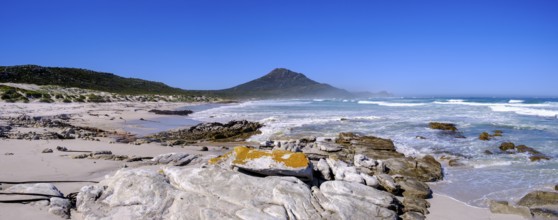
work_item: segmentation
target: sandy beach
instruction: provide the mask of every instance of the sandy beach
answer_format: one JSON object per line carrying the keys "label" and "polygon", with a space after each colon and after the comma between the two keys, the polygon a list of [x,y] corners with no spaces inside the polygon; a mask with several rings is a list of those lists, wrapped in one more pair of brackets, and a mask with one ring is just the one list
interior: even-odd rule
{"label": "sandy beach", "polygon": [[[166,153],[177,152],[202,155],[208,158],[223,154],[225,150],[219,146],[234,146],[234,143],[219,143],[209,147],[208,151],[200,151],[200,146],[172,147],[164,147],[157,143],[149,143],[140,145],[113,143],[113,138],[105,137],[96,141],[76,139],[72,140],[24,140],[4,139],[0,140],[0,181],[38,181],[61,180],[84,181],[99,181],[123,167],[142,166],[138,163],[131,163],[120,161],[89,159],[71,159],[72,155],[81,154],[77,152],[66,152],[54,150],[53,153],[41,153],[46,148],[55,149],[61,145],[73,151],[110,151],[116,155],[151,157]],[[97,127],[106,130],[124,132],[125,121],[134,120],[141,118],[145,120],[155,120],[160,117],[165,117],[146,112],[150,109],[174,109],[188,105],[184,103],[119,103],[97,104],[11,104],[1,103],[2,117],[15,117],[22,114],[33,116],[48,116],[64,114],[71,114],[71,123],[77,126]],[[433,198],[428,200],[431,204],[430,213],[426,218],[431,220],[464,219],[523,219],[519,216],[509,215],[492,214],[488,209],[469,206],[446,196],[434,194]],[[21,204],[2,204],[0,206],[0,219],[61,219],[49,213],[41,207]],[[56,187],[65,194],[79,191],[81,187],[91,184],[86,182],[76,183],[55,183]],[[27,132],[31,130],[38,133],[45,132],[45,128],[13,128]],[[72,211],[72,219],[80,219],[80,215]],[[165,166],[154,165],[152,169],[160,169]],[[11,185],[3,184],[2,189]],[[5,196],[1,199],[12,199]]]}

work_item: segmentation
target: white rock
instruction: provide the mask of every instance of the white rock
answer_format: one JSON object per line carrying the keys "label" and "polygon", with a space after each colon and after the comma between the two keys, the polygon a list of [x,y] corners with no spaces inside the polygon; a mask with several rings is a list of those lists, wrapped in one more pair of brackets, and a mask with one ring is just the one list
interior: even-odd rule
{"label": "white rock", "polygon": [[355,156],[354,154],[354,165],[357,167],[362,167],[370,169],[373,169],[377,165],[375,160],[369,158],[364,155],[360,154],[356,154]]}
{"label": "white rock", "polygon": [[367,174],[363,173],[360,173],[361,176],[364,180],[366,185],[374,188],[378,188],[379,187],[379,183],[378,179],[374,176],[371,176]]}
{"label": "white rock", "polygon": [[334,213],[339,216],[334,216],[334,219],[397,219],[397,214],[393,211],[388,209],[394,207],[394,196],[390,194],[361,184],[342,181],[327,181],[322,184],[319,191],[317,190],[314,191],[316,197],[319,201],[323,208]]}
{"label": "white rock", "polygon": [[38,183],[36,184],[20,184],[12,186],[4,190],[4,192],[19,193],[26,193],[41,194],[55,196],[60,197],[64,195],[52,184],[48,183]]}
{"label": "white rock", "polygon": [[329,166],[325,159],[320,159],[317,164],[317,168],[320,173],[321,173],[324,179],[329,180],[333,180],[333,179],[330,167]]}
{"label": "white rock", "polygon": [[63,218],[70,218],[70,212],[71,204],[69,200],[67,199],[60,198],[56,197],[52,197],[51,199],[50,197],[50,202],[48,212],[52,214],[57,215]]}
{"label": "white rock", "polygon": [[343,148],[343,146],[335,143],[333,142],[323,141],[319,141],[321,142],[316,142],[318,146],[319,149],[323,151],[330,152],[334,152],[341,151]]}

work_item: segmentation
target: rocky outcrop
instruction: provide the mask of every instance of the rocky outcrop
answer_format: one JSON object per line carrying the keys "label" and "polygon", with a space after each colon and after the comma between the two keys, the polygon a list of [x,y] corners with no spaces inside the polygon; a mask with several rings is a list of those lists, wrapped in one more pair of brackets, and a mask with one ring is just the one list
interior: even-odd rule
{"label": "rocky outcrop", "polygon": [[458,130],[455,124],[451,123],[432,122],[431,122],[430,121],[429,126],[432,129],[448,131],[457,132]]}
{"label": "rocky outcrop", "polygon": [[509,214],[513,214],[523,216],[524,218],[531,219],[533,216],[531,212],[528,207],[511,205],[506,201],[491,201],[493,200],[489,201],[489,208],[492,213]]}
{"label": "rocky outcrop", "polygon": [[535,191],[529,193],[523,197],[518,201],[516,205],[512,205],[505,201],[489,201],[489,205],[491,212],[495,213],[499,213],[512,214],[520,215],[526,218],[545,219],[558,219],[558,192],[539,191]]}
{"label": "rocky outcrop", "polygon": [[70,213],[71,203],[69,199],[63,197],[63,195],[53,184],[47,183],[38,183],[36,184],[20,184],[12,186],[2,191],[4,193],[12,193],[17,194],[20,196],[27,196],[28,199],[33,198],[43,198],[46,200],[35,202],[33,204],[40,206],[45,206],[48,210],[49,213],[59,216],[63,218],[70,218]]}
{"label": "rocky outcrop", "polygon": [[520,145],[516,146],[514,143],[510,142],[503,142],[499,147],[499,149],[503,152],[511,154],[518,153],[525,153],[529,154],[529,160],[535,162],[535,161],[546,160],[550,160],[550,157],[532,148],[525,145]]}
{"label": "rocky outcrop", "polygon": [[153,109],[148,112],[150,112],[159,115],[175,115],[186,116],[193,113],[193,111],[189,110],[161,110]]}
{"label": "rocky outcrop", "polygon": [[189,164],[200,157],[200,155],[193,155],[186,153],[170,153],[166,154],[162,154],[157,156],[152,159],[151,160],[152,164],[166,164],[174,166],[184,166]]}
{"label": "rocky outcrop", "polygon": [[441,164],[437,161],[432,157],[432,156],[428,155],[418,159],[409,157],[403,158],[394,158],[383,160],[387,167],[389,175],[394,175],[398,174],[400,175],[412,177],[420,181],[430,182],[435,181],[441,180],[443,177],[443,172]]}
{"label": "rocky outcrop", "polygon": [[55,128],[58,132],[51,131],[39,133],[30,131],[24,133],[18,132],[4,133],[0,135],[12,139],[37,140],[66,139],[75,139],[77,138],[85,140],[99,140],[95,137],[105,137],[109,134],[106,131],[99,129],[87,127],[74,126],[68,123],[69,117],[68,115],[64,114],[60,115],[45,117],[33,117],[25,115],[21,115],[17,117],[10,117],[5,119],[11,127],[38,128]]}
{"label": "rocky outcrop", "polygon": [[261,128],[262,124],[255,122],[251,122],[244,120],[241,121],[231,121],[225,124],[217,123],[219,122],[209,123],[202,123],[189,128],[176,131],[172,131],[162,132],[148,137],[149,139],[156,140],[160,142],[177,141],[181,141],[174,145],[203,141],[243,141],[253,135],[260,133],[259,128]]}
{"label": "rocky outcrop", "polygon": [[391,140],[372,136],[366,136],[354,133],[340,133],[335,142],[344,146],[343,151],[337,154],[341,160],[350,161],[354,160],[354,155],[361,154],[368,157],[373,159],[378,160],[397,157],[404,157],[404,155],[396,151],[395,146]]}
{"label": "rocky outcrop", "polygon": [[330,211],[339,215],[339,219],[397,219],[397,214],[392,210],[397,210],[397,201],[394,196],[388,193],[371,188],[361,184],[342,181],[327,181],[320,186],[319,190],[314,190],[320,204],[325,210]]}
{"label": "rocky outcrop", "polygon": [[170,167],[159,172],[139,169],[133,170],[120,170],[115,175],[104,180],[96,185],[83,187],[77,197],[77,211],[81,213],[85,219],[111,218],[116,219],[262,219],[397,219],[397,201],[393,195],[360,184],[341,181],[329,181],[311,189],[304,182],[292,177],[256,177],[218,167],[200,168],[182,168]]}
{"label": "rocky outcrop", "polygon": [[307,157],[302,153],[280,150],[267,151],[247,148],[247,147],[240,146],[234,148],[234,150],[219,157],[210,160],[209,164],[218,164],[226,166],[235,167],[246,171],[269,176],[295,176],[307,180],[312,180],[313,176],[312,171],[312,167]]}

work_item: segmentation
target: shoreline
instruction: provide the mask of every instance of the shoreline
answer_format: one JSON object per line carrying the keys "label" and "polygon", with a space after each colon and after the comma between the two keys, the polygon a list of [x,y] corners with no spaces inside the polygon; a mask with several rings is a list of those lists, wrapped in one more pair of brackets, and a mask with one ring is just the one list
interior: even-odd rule
{"label": "shoreline", "polygon": [[[1,144],[0,153],[0,172],[2,181],[20,181],[61,179],[66,180],[90,180],[99,181],[121,169],[126,163],[122,161],[118,161],[83,159],[78,160],[63,156],[70,153],[55,151],[49,154],[40,153],[43,149],[48,148],[56,149],[57,146],[66,146],[72,150],[91,151],[111,150],[115,155],[154,156],[165,153],[180,152],[208,155],[219,155],[225,152],[223,146],[230,147],[243,143],[219,142],[209,142],[191,145],[184,147],[164,147],[157,143],[145,143],[140,146],[136,146],[132,144],[112,143],[112,138],[101,137],[99,141],[94,141],[77,139],[69,140],[24,140],[0,139]],[[157,118],[171,118],[176,116],[158,115],[146,112],[153,108],[174,110],[193,106],[214,103],[129,103],[106,103],[85,105],[77,108],[73,105],[63,104],[39,104],[29,106],[29,104],[9,103],[12,108],[3,108],[2,111],[11,111],[16,112],[23,105],[28,105],[26,110],[32,117],[46,112],[50,115],[64,114],[68,107],[72,109],[70,123],[74,125],[93,127],[114,131],[122,130],[122,121],[113,120],[109,118],[119,117],[130,120],[134,118],[142,118],[146,120],[157,120]],[[445,195],[439,194],[434,191],[433,198],[427,200],[431,203],[430,212],[425,218],[434,220],[451,219],[493,219],[497,220],[510,219],[524,219],[516,215],[493,214],[486,208],[475,207]],[[24,205],[16,208],[13,204],[0,204],[0,218],[15,219],[60,219],[44,210],[35,212],[38,208]],[[91,184],[73,183],[75,184],[55,184],[65,194],[78,191],[82,186]],[[38,216],[17,215],[17,213],[27,209],[35,210],[25,214]],[[209,147],[209,151],[199,151],[201,145]],[[40,107],[48,105],[49,110],[45,111]],[[18,115],[2,114],[2,116],[16,116]],[[44,128],[30,128],[38,131]],[[13,155],[4,155],[7,153],[13,153]],[[3,102],[1,106],[6,106]]]}

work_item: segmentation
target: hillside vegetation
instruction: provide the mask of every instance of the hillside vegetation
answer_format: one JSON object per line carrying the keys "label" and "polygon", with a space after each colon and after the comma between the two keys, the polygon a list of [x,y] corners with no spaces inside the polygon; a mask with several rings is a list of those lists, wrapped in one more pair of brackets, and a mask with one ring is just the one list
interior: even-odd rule
{"label": "hillside vegetation", "polygon": [[162,83],[133,78],[125,78],[110,73],[98,72],[84,69],[72,68],[48,67],[44,67],[33,65],[21,65],[19,66],[0,66],[0,82],[21,83],[43,85],[57,85],[63,87],[71,87],[94,90],[102,91],[120,94],[163,94],[167,95],[174,94],[189,94],[188,91],[168,86]]}

